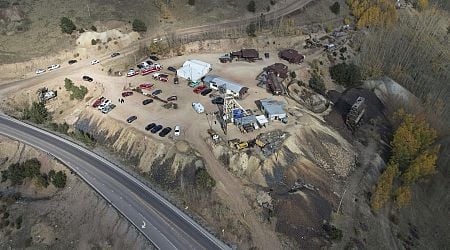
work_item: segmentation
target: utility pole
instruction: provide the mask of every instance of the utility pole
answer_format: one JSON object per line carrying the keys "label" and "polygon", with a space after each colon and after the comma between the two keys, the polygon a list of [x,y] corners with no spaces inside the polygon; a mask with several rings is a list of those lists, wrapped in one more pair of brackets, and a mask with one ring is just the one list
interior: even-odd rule
{"label": "utility pole", "polygon": [[88,16],[91,17],[90,9],[88,4],[87,3]]}

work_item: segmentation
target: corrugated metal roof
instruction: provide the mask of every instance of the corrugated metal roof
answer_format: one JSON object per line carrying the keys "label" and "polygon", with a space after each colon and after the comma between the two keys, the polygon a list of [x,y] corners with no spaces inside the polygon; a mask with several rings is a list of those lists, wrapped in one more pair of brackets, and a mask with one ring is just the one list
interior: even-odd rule
{"label": "corrugated metal roof", "polygon": [[285,103],[270,99],[261,99],[260,102],[263,108],[268,115],[273,115],[284,114],[286,113],[283,108],[284,108],[284,104]]}
{"label": "corrugated metal roof", "polygon": [[207,83],[214,83],[219,87],[223,87],[236,93],[240,93],[241,89],[245,88],[237,83],[230,81],[221,77],[220,77],[213,75],[208,75],[204,77],[203,81]]}

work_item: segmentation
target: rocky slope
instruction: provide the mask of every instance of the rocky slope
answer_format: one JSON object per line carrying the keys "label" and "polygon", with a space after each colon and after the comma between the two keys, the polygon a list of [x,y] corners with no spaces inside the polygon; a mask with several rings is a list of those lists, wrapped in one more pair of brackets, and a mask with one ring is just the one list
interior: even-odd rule
{"label": "rocky slope", "polygon": [[[1,216],[0,239],[0,249],[23,249],[27,248],[38,249],[90,249],[94,248],[105,249],[152,249],[152,247],[144,237],[98,195],[80,179],[71,173],[68,169],[53,158],[42,152],[16,141],[0,136],[0,170],[4,170],[11,164],[33,158],[37,158],[41,163],[41,173],[53,170],[57,171],[62,170],[67,174],[66,188],[58,189],[51,185],[46,188],[38,187],[34,181],[26,179],[22,185],[11,186],[9,181],[0,183],[0,212]],[[8,220],[8,225],[4,224]]]}

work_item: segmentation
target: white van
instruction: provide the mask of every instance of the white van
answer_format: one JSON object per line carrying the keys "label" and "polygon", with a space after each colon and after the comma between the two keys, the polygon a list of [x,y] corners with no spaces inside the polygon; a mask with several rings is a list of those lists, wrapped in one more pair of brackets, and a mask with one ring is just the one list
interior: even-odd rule
{"label": "white van", "polygon": [[202,104],[200,103],[194,103],[196,102],[192,103],[192,105],[194,109],[198,114],[199,112],[199,114],[204,112],[204,108]]}

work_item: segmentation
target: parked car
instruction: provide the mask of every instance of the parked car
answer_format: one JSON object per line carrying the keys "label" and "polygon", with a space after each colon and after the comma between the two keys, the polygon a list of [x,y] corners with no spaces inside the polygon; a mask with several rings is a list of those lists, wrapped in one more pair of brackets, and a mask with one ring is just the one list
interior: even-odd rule
{"label": "parked car", "polygon": [[164,137],[172,131],[172,129],[173,128],[167,127],[163,129],[159,134],[160,137]]}
{"label": "parked car", "polygon": [[84,77],[83,75],[82,79],[85,81],[92,82],[93,80],[94,79],[90,77],[85,75]]}
{"label": "parked car", "polygon": [[162,129],[164,127],[162,125],[159,125],[155,126],[149,131],[154,134],[155,133],[156,133]]}
{"label": "parked car", "polygon": [[99,106],[98,109],[101,110],[105,107],[109,106],[111,103],[111,101],[106,99],[105,98],[105,102],[104,100]]}
{"label": "parked car", "polygon": [[154,96],[155,96],[162,93],[162,90],[159,89],[152,92],[153,97]]}
{"label": "parked car", "polygon": [[139,74],[139,72],[134,70],[135,69],[129,69],[129,71],[127,73],[127,77],[131,77]]}
{"label": "parked car", "polygon": [[171,71],[176,73],[177,71],[178,70],[174,67],[170,66],[167,68],[170,72]]}
{"label": "parked car", "polygon": [[200,103],[194,103],[196,102],[192,103],[192,106],[197,113],[199,113],[199,114],[204,112],[204,108],[202,104]]}
{"label": "parked car", "polygon": [[153,99],[146,99],[143,101],[143,105],[147,105],[153,102]]}
{"label": "parked car", "polygon": [[92,66],[93,65],[100,63],[100,61],[95,59],[90,62]]}
{"label": "parked car", "polygon": [[223,105],[224,103],[224,99],[222,97],[218,97],[216,98],[211,101],[213,105],[214,104],[218,104]]}
{"label": "parked car", "polygon": [[60,68],[60,65],[58,64],[54,64],[50,66],[46,69],[50,71],[53,70]]}
{"label": "parked car", "polygon": [[78,62],[76,61],[78,60],[76,60],[72,59],[74,60],[69,60],[68,63],[70,65]]}
{"label": "parked car", "polygon": [[175,76],[174,79],[174,84],[179,84],[179,81],[178,77]]}
{"label": "parked car", "polygon": [[199,86],[193,89],[193,92],[197,94],[201,92],[207,88],[208,87],[204,85],[200,85],[202,86]]}
{"label": "parked car", "polygon": [[122,97],[127,97],[133,95],[133,92],[131,91],[125,91],[127,92],[122,92]]}
{"label": "parked car", "polygon": [[177,125],[176,127],[175,125],[174,134],[175,136],[179,136],[181,131],[180,128],[181,127]]}
{"label": "parked car", "polygon": [[193,88],[197,87],[200,83],[199,81],[194,81],[196,82],[190,82],[188,86]]}
{"label": "parked car", "polygon": [[148,124],[145,128],[146,131],[148,131],[155,127],[157,125],[155,123],[152,123]]}
{"label": "parked car", "polygon": [[130,116],[127,120],[128,123],[131,123],[137,119],[137,116]]}
{"label": "parked car", "polygon": [[152,55],[148,57],[150,58],[150,59],[154,61],[158,61],[160,59],[156,56]]}
{"label": "parked car", "polygon": [[177,100],[177,96],[171,96],[167,98],[167,101],[176,101]]}
{"label": "parked car", "polygon": [[116,52],[115,52],[111,54],[112,59],[114,57],[116,57],[120,55],[120,53]]}
{"label": "parked car", "polygon": [[202,90],[200,94],[203,96],[205,96],[212,92],[212,89],[210,88],[206,88],[208,89],[204,89],[203,92]]}
{"label": "parked car", "polygon": [[39,75],[40,74],[44,73],[46,70],[44,69],[36,69],[35,73]]}
{"label": "parked car", "polygon": [[106,114],[110,112],[110,111],[116,107],[116,105],[112,104],[109,105],[104,107],[101,111],[102,113]]}
{"label": "parked car", "polygon": [[92,107],[97,108],[103,101],[104,100],[106,99],[102,96],[103,97],[101,97],[97,99],[93,102]]}
{"label": "parked car", "polygon": [[151,83],[143,83],[139,85],[140,90],[141,89],[145,89],[148,90],[152,88],[153,86],[153,84]]}

